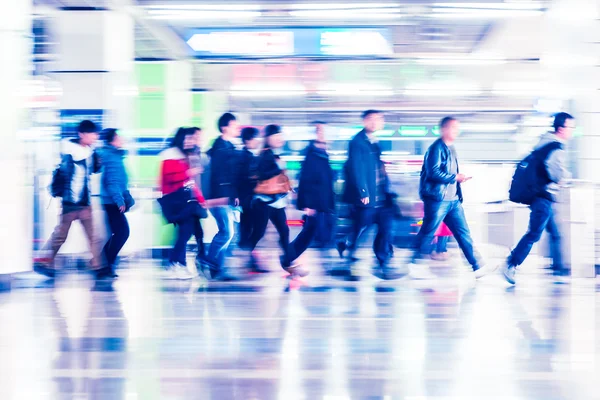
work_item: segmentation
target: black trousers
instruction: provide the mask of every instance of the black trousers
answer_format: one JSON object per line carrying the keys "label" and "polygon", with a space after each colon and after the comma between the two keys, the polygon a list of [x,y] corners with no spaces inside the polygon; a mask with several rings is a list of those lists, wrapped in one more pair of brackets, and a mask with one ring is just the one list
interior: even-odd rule
{"label": "black trousers", "polygon": [[[194,234],[196,239],[201,241],[198,243],[203,243],[203,233],[199,218],[190,218],[190,219],[176,223],[175,226],[177,230],[175,243],[170,256],[169,261],[172,263],[179,263],[183,265],[187,265],[186,252],[187,244],[192,236]],[[200,244],[199,246],[199,255],[200,253]],[[202,252],[204,247],[202,246]]]}
{"label": "black trousers", "polygon": [[113,204],[105,204],[103,207],[105,211],[110,232],[107,242],[104,247],[103,252],[109,267],[114,268],[115,266],[116,260],[119,253],[129,238],[130,232],[128,221],[124,213],[121,213],[118,206]]}
{"label": "black trousers", "polygon": [[193,234],[197,243],[198,251],[197,258],[202,259],[204,259],[206,254],[205,251],[205,246],[203,240],[204,235],[203,230],[200,219],[198,219],[196,224],[195,222],[194,225],[194,232]]}
{"label": "black trousers", "polygon": [[364,233],[371,225],[377,225],[377,234],[374,240],[373,247],[374,252],[380,264],[384,265],[388,262],[392,255],[392,241],[394,212],[392,208],[386,207],[356,207],[353,212],[353,229],[347,240],[347,244],[351,258],[359,246]]}
{"label": "black trousers", "polygon": [[287,217],[285,212],[285,208],[277,209],[272,207],[261,201],[255,201],[253,206],[254,220],[254,228],[251,236],[249,250],[254,250],[259,242],[264,236],[269,221],[271,221],[275,227],[280,237],[279,243],[284,252],[284,257],[288,258],[289,244],[289,228],[287,224]]}
{"label": "black trousers", "polygon": [[249,204],[242,206],[242,212],[240,216],[239,231],[239,248],[246,248],[250,246],[251,239],[255,224],[253,212],[252,208]]}
{"label": "black trousers", "polygon": [[307,216],[304,223],[302,230],[290,245],[288,255],[288,262],[291,263],[301,256],[305,252],[317,235],[319,226],[319,220],[316,214],[313,216]]}

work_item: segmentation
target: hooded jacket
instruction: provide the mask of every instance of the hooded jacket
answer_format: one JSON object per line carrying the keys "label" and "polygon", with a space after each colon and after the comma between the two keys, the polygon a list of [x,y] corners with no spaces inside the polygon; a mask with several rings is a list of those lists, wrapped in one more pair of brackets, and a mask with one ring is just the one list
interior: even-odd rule
{"label": "hooded jacket", "polygon": [[106,145],[98,151],[102,164],[103,170],[101,182],[101,195],[103,204],[113,204],[119,207],[126,206],[129,210],[133,205],[133,199],[128,189],[128,177],[125,166],[124,161],[126,155],[126,151],[115,147],[111,145]]}
{"label": "hooded jacket", "polygon": [[[566,151],[562,147],[551,152],[545,161],[545,166],[550,182],[545,186],[545,190],[553,201],[556,201],[560,188],[560,183],[566,179],[570,179],[571,175],[566,168]],[[534,150],[538,150],[546,145],[554,142],[558,142],[564,145],[564,142],[552,132],[548,132],[541,137]]]}
{"label": "hooded jacket", "polygon": [[61,143],[61,169],[66,179],[62,195],[63,205],[91,206],[90,195],[90,178],[91,174],[100,172],[101,165],[100,160],[97,154],[91,147],[80,145],[78,139],[64,139]]}

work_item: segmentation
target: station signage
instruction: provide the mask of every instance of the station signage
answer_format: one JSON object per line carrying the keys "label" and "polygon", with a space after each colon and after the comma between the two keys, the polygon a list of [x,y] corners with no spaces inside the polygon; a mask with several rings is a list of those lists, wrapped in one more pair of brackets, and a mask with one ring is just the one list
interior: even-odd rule
{"label": "station signage", "polygon": [[258,58],[268,56],[310,57],[349,57],[382,56],[394,54],[389,30],[385,28],[371,28],[367,27],[353,28],[307,28],[282,28],[262,29],[256,28],[234,29],[195,29],[188,31],[185,38],[188,45],[196,57],[203,58],[220,58],[237,57]]}

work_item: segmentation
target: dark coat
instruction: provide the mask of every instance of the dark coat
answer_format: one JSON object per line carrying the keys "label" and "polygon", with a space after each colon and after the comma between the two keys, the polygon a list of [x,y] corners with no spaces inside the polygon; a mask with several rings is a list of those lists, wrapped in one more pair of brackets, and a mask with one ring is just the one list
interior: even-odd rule
{"label": "dark coat", "polygon": [[345,173],[345,188],[343,196],[343,201],[348,204],[362,206],[361,199],[369,197],[370,201],[368,207],[375,207],[377,198],[377,170],[381,164],[381,152],[378,145],[369,141],[365,130],[361,130],[351,141],[349,145],[348,158],[344,167]]}
{"label": "dark coat", "polygon": [[239,153],[233,144],[219,137],[215,141],[212,148],[208,152],[210,159],[210,183],[208,193],[208,199],[227,198],[234,199],[238,198],[237,177],[239,158]]}
{"label": "dark coat", "polygon": [[306,152],[305,158],[300,171],[297,202],[297,206],[298,210],[311,209],[321,212],[333,213],[335,209],[334,181],[335,177],[334,172],[330,166],[328,153],[324,150],[318,148],[311,142]]}
{"label": "dark coat", "polygon": [[115,148],[114,146],[107,145],[99,150],[103,168],[103,172],[101,182],[101,196],[103,204],[113,204],[119,207],[124,206],[128,209],[132,207],[134,202],[129,191],[128,182],[128,177],[124,162],[126,153],[125,150]]}
{"label": "dark coat", "polygon": [[245,148],[240,155],[237,183],[239,198],[242,205],[248,207],[252,200],[257,182],[257,171],[259,158],[255,156],[252,152]]}
{"label": "dark coat", "polygon": [[263,149],[258,159],[257,171],[258,181],[265,181],[270,179],[281,174],[282,171],[277,163],[277,158],[271,149]]}
{"label": "dark coat", "polygon": [[[420,184],[420,196],[423,201],[429,200],[438,202],[443,201],[449,184],[456,182],[456,175],[449,173],[448,162],[451,156],[451,152],[447,145],[440,138],[430,146],[424,157],[423,165],[421,173]],[[460,201],[463,201],[461,186],[457,181],[457,195]]]}

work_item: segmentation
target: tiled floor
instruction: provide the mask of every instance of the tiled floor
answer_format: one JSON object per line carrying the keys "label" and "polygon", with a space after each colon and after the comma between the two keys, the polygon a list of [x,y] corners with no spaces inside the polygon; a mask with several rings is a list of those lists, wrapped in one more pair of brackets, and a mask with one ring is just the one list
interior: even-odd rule
{"label": "tiled floor", "polygon": [[595,279],[574,281],[566,285],[556,285],[536,266],[525,267],[517,287],[511,289],[497,276],[489,276],[476,283],[464,268],[439,266],[433,270],[440,278],[428,281],[402,280],[386,282],[370,277],[365,263],[365,279],[359,282],[345,282],[322,276],[318,258],[307,257],[305,262],[314,272],[301,282],[286,280],[279,271],[243,283],[209,283],[199,278],[189,282],[161,280],[159,267],[148,262],[128,266],[117,281],[94,284],[86,275],[70,274],[48,283],[36,277],[20,277],[12,292],[0,293],[0,400],[107,399],[111,400],[196,399],[219,400],[228,399],[325,399],[482,400],[495,399],[585,400],[600,399],[600,283]]}

